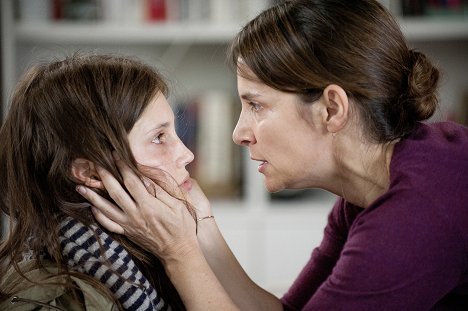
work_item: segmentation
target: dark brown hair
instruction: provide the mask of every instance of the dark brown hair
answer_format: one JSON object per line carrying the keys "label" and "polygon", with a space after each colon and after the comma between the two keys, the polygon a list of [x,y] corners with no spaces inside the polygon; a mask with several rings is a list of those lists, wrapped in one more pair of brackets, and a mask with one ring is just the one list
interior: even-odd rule
{"label": "dark brown hair", "polygon": [[[439,76],[439,72],[422,53],[409,49],[405,39],[397,23],[390,13],[375,0],[298,0],[283,2],[264,11],[242,28],[231,44],[227,60],[244,77],[258,79],[267,85],[278,90],[298,94],[304,103],[310,103],[317,100],[328,85],[335,84],[341,86],[352,100],[359,114],[364,131],[369,140],[380,143],[386,143],[405,136],[411,132],[417,122],[430,118],[436,109],[438,100],[436,93]],[[257,77],[249,77],[239,64],[239,58]]]}
{"label": "dark brown hair", "polygon": [[[44,253],[69,275],[80,273],[69,271],[63,261],[58,232],[60,222],[68,215],[87,225],[95,223],[89,206],[75,190],[78,182],[71,173],[72,161],[78,158],[85,158],[103,167],[121,179],[111,153],[114,149],[137,173],[137,164],[130,149],[127,138],[129,132],[146,107],[160,91],[165,96],[168,91],[167,85],[157,71],[135,59],[107,55],[77,54],[63,60],[35,66],[25,73],[14,91],[9,111],[0,132],[0,206],[2,211],[10,216],[10,231],[7,239],[2,242],[0,250],[0,275],[5,275],[5,264],[12,264],[18,269],[16,263],[22,259],[24,253],[30,250],[40,266]],[[129,251],[142,271],[165,301],[172,305],[173,309],[184,309],[181,300],[165,273],[161,264],[155,257],[123,237],[110,234]],[[100,282],[81,275],[105,291]]]}

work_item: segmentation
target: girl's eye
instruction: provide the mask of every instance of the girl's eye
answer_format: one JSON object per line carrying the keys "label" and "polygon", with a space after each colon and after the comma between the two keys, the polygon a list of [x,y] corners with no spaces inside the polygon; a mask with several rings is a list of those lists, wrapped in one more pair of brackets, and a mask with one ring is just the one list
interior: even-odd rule
{"label": "girl's eye", "polygon": [[261,109],[261,105],[258,104],[253,102],[249,102],[250,107],[251,111],[256,112],[257,112]]}
{"label": "girl's eye", "polygon": [[165,137],[163,133],[162,133],[158,135],[151,141],[151,142],[155,144],[160,144],[164,142],[165,141]]}

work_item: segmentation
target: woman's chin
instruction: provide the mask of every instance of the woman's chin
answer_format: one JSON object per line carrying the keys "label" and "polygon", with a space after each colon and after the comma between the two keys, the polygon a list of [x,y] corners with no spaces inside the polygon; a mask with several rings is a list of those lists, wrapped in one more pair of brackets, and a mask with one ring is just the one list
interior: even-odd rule
{"label": "woman's chin", "polygon": [[268,192],[273,193],[281,191],[285,189],[284,185],[282,185],[278,183],[272,182],[274,181],[269,181],[265,179],[264,183],[266,188]]}

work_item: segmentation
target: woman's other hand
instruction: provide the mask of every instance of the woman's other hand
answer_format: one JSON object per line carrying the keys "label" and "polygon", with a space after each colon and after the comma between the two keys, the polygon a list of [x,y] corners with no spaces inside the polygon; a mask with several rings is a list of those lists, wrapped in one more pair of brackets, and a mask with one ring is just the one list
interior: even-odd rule
{"label": "woman's other hand", "polygon": [[[149,192],[139,177],[122,161],[117,159],[116,164],[123,178],[126,191],[120,184],[107,170],[98,167],[97,170],[103,183],[109,194],[117,205],[113,204],[90,189],[83,186],[77,187],[78,192],[93,205],[92,210],[97,221],[107,229],[113,232],[126,235],[136,243],[156,255],[164,262],[173,259],[181,258],[198,247],[196,235],[196,224],[186,207],[186,203],[172,196],[163,189],[154,183],[148,188],[153,190]],[[204,196],[202,192],[195,196],[194,200],[202,202]],[[195,188],[199,188],[195,182]]]}

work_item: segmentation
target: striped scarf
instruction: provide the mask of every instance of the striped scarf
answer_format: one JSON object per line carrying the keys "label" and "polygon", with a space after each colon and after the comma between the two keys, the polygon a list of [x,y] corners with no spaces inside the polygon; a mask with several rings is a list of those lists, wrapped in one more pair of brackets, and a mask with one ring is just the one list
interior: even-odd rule
{"label": "striped scarf", "polygon": [[[159,297],[156,291],[139,269],[127,251],[107,234],[98,227],[94,225],[88,227],[74,219],[68,216],[61,224],[60,229],[60,241],[63,254],[68,266],[72,269],[89,275],[95,278],[107,286],[122,305],[125,310],[151,311],[154,310],[171,310],[170,306],[166,305],[161,297]],[[95,238],[98,237],[99,241]]]}

